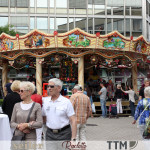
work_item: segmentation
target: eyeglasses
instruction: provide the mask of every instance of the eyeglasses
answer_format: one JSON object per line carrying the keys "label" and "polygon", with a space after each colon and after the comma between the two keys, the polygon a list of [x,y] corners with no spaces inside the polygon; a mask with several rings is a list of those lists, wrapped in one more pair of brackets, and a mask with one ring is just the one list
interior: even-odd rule
{"label": "eyeglasses", "polygon": [[23,93],[25,91],[29,91],[27,90],[21,90],[18,92]]}
{"label": "eyeglasses", "polygon": [[52,85],[49,85],[46,87],[50,88],[54,88],[56,86]]}

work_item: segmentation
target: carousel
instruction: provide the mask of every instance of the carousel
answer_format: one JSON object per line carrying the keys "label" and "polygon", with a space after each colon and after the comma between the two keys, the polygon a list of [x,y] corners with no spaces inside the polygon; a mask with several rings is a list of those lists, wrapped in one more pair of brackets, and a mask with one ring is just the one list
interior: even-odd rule
{"label": "carousel", "polygon": [[142,35],[135,40],[131,35],[130,39],[125,37],[118,32],[114,31],[106,35],[102,35],[98,32],[95,34],[90,34],[78,28],[76,28],[68,32],[59,34],[56,30],[53,34],[46,34],[38,30],[34,30],[25,35],[21,36],[18,34],[14,37],[8,35],[3,32],[0,36],[0,64],[2,68],[2,84],[3,90],[7,81],[8,75],[10,68],[14,68],[17,71],[22,70],[26,70],[28,73],[33,67],[35,69],[36,79],[36,85],[38,94],[42,95],[42,89],[43,77],[48,77],[46,78],[54,77],[52,70],[50,74],[48,68],[57,68],[59,75],[58,77],[65,82],[77,82],[84,87],[85,77],[85,71],[88,75],[87,69],[94,66],[95,70],[100,70],[103,68],[107,68],[111,72],[115,68],[124,69],[129,68],[132,75],[132,83],[135,91],[137,92],[137,82],[138,66],[148,71],[149,69],[150,58],[149,55],[150,47],[150,43],[147,42]]}

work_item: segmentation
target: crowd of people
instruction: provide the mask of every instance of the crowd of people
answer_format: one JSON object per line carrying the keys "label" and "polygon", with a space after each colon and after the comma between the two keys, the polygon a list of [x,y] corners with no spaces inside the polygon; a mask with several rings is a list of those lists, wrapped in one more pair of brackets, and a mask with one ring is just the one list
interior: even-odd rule
{"label": "crowd of people", "polygon": [[[14,132],[12,136],[23,136],[26,141],[36,141],[40,143],[43,134],[45,141],[54,141],[49,143],[51,145],[47,145],[48,149],[61,149],[62,145],[59,141],[86,141],[86,135],[85,137],[86,129],[86,122],[88,118],[91,114],[91,105],[90,98],[82,92],[82,87],[79,85],[75,85],[73,89],[73,93],[69,101],[69,99],[65,97],[60,94],[62,89],[63,83],[60,79],[54,78],[49,80],[47,88],[48,96],[42,98],[42,96],[38,95],[34,83],[27,81],[23,81],[21,82],[17,80],[13,81],[10,87],[12,91],[11,93],[7,93],[6,97],[5,97],[3,102],[2,107],[3,112],[9,116],[10,125]],[[47,129],[45,133],[42,128],[43,124],[46,124]],[[53,142],[57,140],[57,143]]]}
{"label": "crowd of people", "polygon": [[[35,83],[31,81],[22,81],[14,80],[11,84],[11,92],[8,92],[4,99],[2,106],[3,112],[8,115],[10,121],[10,125],[14,130],[13,135],[18,136],[23,135],[26,141],[36,141],[40,142],[43,134],[45,141],[51,141],[47,147],[53,149],[61,149],[62,145],[58,141],[86,141],[86,124],[87,120],[90,116],[93,117],[92,112],[92,108],[91,106],[93,102],[91,90],[87,85],[83,91],[82,85],[76,84],[72,90],[73,94],[69,99],[65,97],[60,94],[62,89],[63,83],[60,79],[53,78],[49,80],[47,88],[48,95],[47,97],[43,97],[38,94],[36,90]],[[100,100],[102,112],[102,117],[105,118],[107,117],[107,109],[106,105],[107,95],[110,99],[114,98],[116,102],[117,106],[117,113],[123,113],[122,106],[122,97],[123,93],[129,94],[129,99],[131,111],[131,114],[134,118],[133,125],[139,118],[139,123],[141,127],[141,136],[144,129],[150,114],[150,90],[149,81],[145,80],[145,86],[139,91],[139,100],[135,111],[135,99],[134,97],[135,93],[131,84],[128,88],[128,90],[124,90],[121,85],[118,84],[115,92],[111,81],[106,89],[104,82],[99,83],[101,88],[98,93],[100,96]],[[46,125],[47,131],[45,133],[42,127],[45,123]],[[148,109],[144,110],[147,106]]]}

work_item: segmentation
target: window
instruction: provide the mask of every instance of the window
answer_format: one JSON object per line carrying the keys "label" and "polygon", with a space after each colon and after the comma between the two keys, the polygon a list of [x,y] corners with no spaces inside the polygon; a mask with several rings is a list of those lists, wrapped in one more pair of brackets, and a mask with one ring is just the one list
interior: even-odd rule
{"label": "window", "polygon": [[8,17],[0,17],[0,26],[4,26],[8,24]]}
{"label": "window", "polygon": [[14,25],[16,27],[28,27],[28,17],[11,17],[10,20],[10,24]]}
{"label": "window", "polygon": [[124,19],[113,19],[113,30],[117,30],[119,32],[123,35],[124,35]]}
{"label": "window", "polygon": [[54,22],[54,18],[50,18],[50,33],[53,33],[55,29]]}
{"label": "window", "polygon": [[142,7],[131,7],[131,15],[134,16],[142,16]]}
{"label": "window", "polygon": [[0,0],[0,7],[8,7],[8,0]]}
{"label": "window", "polygon": [[56,8],[67,8],[67,0],[56,0]]}
{"label": "window", "polygon": [[59,32],[57,33],[62,33],[67,31],[67,18],[56,18],[56,30]]}
{"label": "window", "polygon": [[93,18],[88,18],[88,33],[93,34]]}
{"label": "window", "polygon": [[96,19],[94,19],[95,29],[95,33],[98,32],[100,32],[100,34],[105,34],[105,19],[94,18]]}
{"label": "window", "polygon": [[47,19],[49,18],[37,18],[37,29],[39,29],[44,30],[42,29],[47,30],[48,28],[48,24]]}
{"label": "window", "polygon": [[67,14],[67,0],[56,0],[56,14]]}
{"label": "window", "polygon": [[125,31],[126,29],[126,37],[130,37],[130,19],[126,19],[126,24],[125,29],[126,27]]}
{"label": "window", "polygon": [[35,7],[35,5],[34,0],[30,0],[30,7]]}
{"label": "window", "polygon": [[25,7],[25,8],[29,6],[29,1],[27,0],[10,0],[10,7]]}
{"label": "window", "polygon": [[111,19],[107,19],[107,33],[112,32],[112,24]]}
{"label": "window", "polygon": [[94,0],[94,14],[97,15],[105,15],[105,0]]}
{"label": "window", "polygon": [[69,18],[69,30],[75,29],[74,28],[74,18]]}
{"label": "window", "polygon": [[137,37],[141,35],[142,33],[142,19],[131,19],[132,29],[132,35],[135,37]]}
{"label": "window", "polygon": [[86,0],[69,0],[69,8],[81,8],[82,10],[82,8],[86,9]]}
{"label": "window", "polygon": [[87,31],[87,27],[86,24],[87,26],[86,19],[87,18],[75,18],[75,27],[79,28],[85,31]]}
{"label": "window", "polygon": [[37,7],[47,7],[47,0],[37,0]]}
{"label": "window", "polygon": [[33,30],[35,28],[35,24],[34,21],[35,23],[35,18],[30,18],[30,30]]}
{"label": "window", "polygon": [[53,8],[54,6],[54,0],[50,0],[50,7]]}
{"label": "window", "polygon": [[87,5],[87,4],[86,0],[71,0],[67,1],[69,2],[69,14],[74,14],[72,13],[79,14],[84,15],[82,14],[87,14],[87,9],[86,11]]}
{"label": "window", "polygon": [[[108,0],[107,3],[107,7],[112,7],[113,9],[113,15],[123,15],[124,11],[124,0]],[[107,12],[110,13],[110,11]]]}

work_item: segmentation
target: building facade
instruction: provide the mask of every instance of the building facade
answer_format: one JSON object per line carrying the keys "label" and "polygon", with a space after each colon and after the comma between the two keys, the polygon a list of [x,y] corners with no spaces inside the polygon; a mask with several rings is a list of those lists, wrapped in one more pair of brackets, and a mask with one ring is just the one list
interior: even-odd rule
{"label": "building facade", "polygon": [[141,35],[143,35],[149,42],[150,38],[149,32],[150,28],[150,0],[90,0],[4,0],[0,0],[0,26],[3,26],[7,24],[11,24],[14,25],[14,29],[24,34],[34,29],[38,29],[43,31],[46,33],[53,33],[56,29],[60,34],[73,29],[77,27],[89,33],[94,34],[99,31],[103,35],[116,30],[126,37],[132,36],[135,38]]}
{"label": "building facade", "polygon": [[[135,39],[141,35],[143,35],[147,41],[150,41],[150,0],[0,0],[0,26],[4,26],[8,24],[14,25],[13,29],[23,35],[26,34],[34,29],[37,29],[46,33],[53,34],[55,30],[59,33],[64,33],[71,30],[75,28],[79,28],[82,30],[95,36],[96,33],[100,33],[99,37],[107,34],[115,30],[116,30],[124,36],[130,41],[128,46],[133,44],[130,39],[131,35]],[[96,68],[96,66],[102,66],[98,63],[102,60],[107,63],[111,61],[114,62],[114,59],[107,60],[107,57],[98,57],[99,53],[95,54],[95,50],[92,48],[89,55],[81,56],[77,66],[72,63],[72,55],[68,56],[65,52],[62,57],[62,55],[58,55],[58,51],[52,55],[51,53],[48,58],[44,58],[44,64],[40,66],[41,70],[41,76],[45,78],[46,83],[48,78],[52,76],[61,77],[62,72],[60,66],[68,67],[67,72],[64,71],[65,81],[69,79],[68,77],[73,75],[77,76],[78,83],[81,83],[84,87],[84,83],[92,77],[92,79],[97,81],[100,77],[107,82],[111,79],[115,83],[126,83],[128,78],[131,77],[132,72],[131,68],[109,68],[104,66],[102,67]],[[21,78],[26,79],[34,73],[37,77],[36,68],[39,64],[37,63],[39,58],[34,56],[30,56],[31,62],[27,63],[28,57],[23,55],[23,59],[20,57],[15,57],[13,66],[10,61],[5,70],[9,70],[8,74],[8,78]],[[138,91],[143,83],[144,79],[148,77],[146,68],[145,63],[135,62],[139,64],[137,76],[137,85]],[[60,65],[56,65],[55,59],[57,55],[58,58],[64,57],[60,63]],[[120,56],[119,61],[123,64],[127,59],[121,56],[125,55]],[[85,50],[82,46],[77,46],[75,50],[83,51]],[[97,63],[92,64],[93,55],[97,59]],[[100,47],[97,51],[103,50],[104,48]],[[20,60],[24,60],[22,64],[18,63]],[[143,40],[138,44],[144,45]],[[79,40],[83,40],[84,33]],[[53,50],[48,48],[46,52]],[[39,87],[42,87],[42,83],[41,81]],[[73,69],[75,73],[71,74]],[[70,48],[67,48],[72,51],[74,50]],[[111,48],[106,49],[108,52]],[[29,50],[33,51],[32,50],[29,46]],[[23,49],[18,48],[19,51]],[[50,64],[46,63],[50,61]],[[74,74],[78,72],[78,75]],[[42,51],[45,49],[43,47]],[[83,80],[85,76],[85,81]],[[7,80],[5,78],[5,83]],[[40,93],[42,93],[40,88]],[[5,56],[5,52],[3,52]],[[4,77],[6,77],[7,73]]]}

